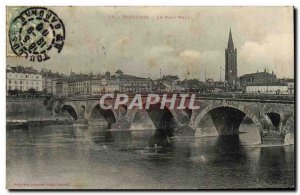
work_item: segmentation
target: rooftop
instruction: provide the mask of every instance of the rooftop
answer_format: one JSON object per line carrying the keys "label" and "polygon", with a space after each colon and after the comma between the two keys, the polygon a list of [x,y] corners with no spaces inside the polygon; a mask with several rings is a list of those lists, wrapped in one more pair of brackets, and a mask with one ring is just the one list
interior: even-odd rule
{"label": "rooftop", "polygon": [[251,73],[245,74],[239,77],[241,78],[252,77],[252,76],[263,75],[271,76],[276,75],[272,72],[273,73],[269,73],[265,71],[266,72],[261,72]]}
{"label": "rooftop", "polygon": [[121,75],[117,78],[120,78],[122,80],[148,80],[148,78],[139,77],[131,75],[121,74],[123,75]]}
{"label": "rooftop", "polygon": [[179,79],[178,75],[164,75],[162,79],[165,80],[171,80],[169,81],[179,80]]}
{"label": "rooftop", "polygon": [[8,67],[6,71],[9,72],[17,73],[32,74],[39,74],[37,70],[33,69],[33,67],[29,67],[17,66],[11,66],[13,67]]}

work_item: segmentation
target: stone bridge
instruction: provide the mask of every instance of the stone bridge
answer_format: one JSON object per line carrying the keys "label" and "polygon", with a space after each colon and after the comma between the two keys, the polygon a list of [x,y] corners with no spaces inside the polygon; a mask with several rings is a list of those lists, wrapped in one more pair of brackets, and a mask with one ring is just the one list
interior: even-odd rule
{"label": "stone bridge", "polygon": [[[160,110],[161,102],[151,105],[149,109],[140,109],[136,107],[128,109],[129,104],[133,97],[129,97],[129,102],[120,106],[116,109],[111,109],[105,110],[101,108],[99,97],[74,98],[70,97],[68,98],[59,98],[55,99],[55,103],[53,109],[54,114],[65,112],[69,113],[74,120],[88,122],[95,119],[95,116],[99,115],[106,121],[108,128],[115,129],[130,129],[132,124],[138,122],[142,124],[145,120],[150,118],[157,131],[164,131],[167,136],[193,136],[199,129],[201,135],[201,124],[208,120],[212,121],[219,135],[237,135],[239,132],[239,127],[242,121],[246,118],[251,121],[259,129],[261,137],[262,143],[283,143],[286,134],[289,133],[293,134],[295,126],[294,115],[294,100],[266,99],[229,98],[207,97],[196,97],[194,104],[199,106],[199,109],[175,109],[170,109],[170,103],[166,103],[163,109]],[[104,106],[114,105],[116,100],[115,98],[105,99]],[[145,108],[146,97],[142,95],[143,108]],[[179,96],[176,100],[175,105],[179,105],[181,99]]]}

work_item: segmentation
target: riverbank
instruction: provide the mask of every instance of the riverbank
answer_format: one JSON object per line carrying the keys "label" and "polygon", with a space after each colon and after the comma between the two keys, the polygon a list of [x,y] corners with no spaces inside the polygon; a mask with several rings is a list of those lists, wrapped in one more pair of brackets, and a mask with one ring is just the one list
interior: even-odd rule
{"label": "riverbank", "polygon": [[30,120],[32,121],[24,120],[14,120],[8,121],[6,122],[6,126],[8,130],[19,129],[28,129],[31,127],[41,127],[53,125],[73,125],[73,121],[66,119],[42,119],[40,120]]}
{"label": "riverbank", "polygon": [[51,118],[53,117],[52,112],[52,110],[47,108],[44,104],[44,103],[43,99],[30,99],[19,101],[15,101],[7,99],[6,104],[6,120],[33,120],[39,118]]}

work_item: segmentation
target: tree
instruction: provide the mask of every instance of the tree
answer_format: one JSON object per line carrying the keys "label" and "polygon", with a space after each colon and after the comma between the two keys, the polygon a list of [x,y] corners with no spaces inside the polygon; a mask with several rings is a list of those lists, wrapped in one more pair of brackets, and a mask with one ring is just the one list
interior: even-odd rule
{"label": "tree", "polygon": [[30,88],[28,91],[29,94],[34,95],[37,93],[35,89],[34,88]]}
{"label": "tree", "polygon": [[19,94],[19,90],[17,89],[13,89],[15,90],[8,90],[8,94],[11,96]]}

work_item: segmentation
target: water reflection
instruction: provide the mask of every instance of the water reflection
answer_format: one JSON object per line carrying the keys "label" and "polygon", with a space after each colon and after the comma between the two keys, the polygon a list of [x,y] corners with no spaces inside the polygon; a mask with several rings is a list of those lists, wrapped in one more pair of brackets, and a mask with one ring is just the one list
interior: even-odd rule
{"label": "water reflection", "polygon": [[288,182],[289,181],[295,177],[292,175],[287,174],[289,167],[288,168],[288,163],[286,158],[286,148],[284,147],[279,146],[277,147],[266,147],[260,148],[260,153],[258,161],[258,170],[261,174],[259,179],[272,181],[272,185],[276,186],[276,184],[282,184],[278,181],[284,181],[284,183]]}
{"label": "water reflection", "polygon": [[224,165],[231,165],[237,163],[245,163],[247,160],[247,155],[244,147],[241,143],[238,135],[234,135],[230,136],[219,136],[216,142],[213,151],[210,153],[214,154],[214,158],[212,161],[212,163],[218,164],[222,163]]}
{"label": "water reflection", "polygon": [[231,188],[290,187],[294,185],[294,146],[274,147],[259,147],[253,136],[258,135],[250,128],[244,128],[242,136],[203,137],[199,138],[189,137],[182,138],[168,137],[166,133],[157,131],[153,129],[126,131],[109,130],[106,126],[96,125],[88,126],[60,126],[31,129],[27,131],[17,130],[7,131],[7,174],[8,182],[56,181],[58,180],[71,182],[69,188],[76,187],[80,181],[84,187],[109,188],[170,188],[174,189],[181,188],[199,188],[203,189],[212,188]]}

